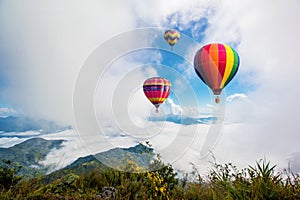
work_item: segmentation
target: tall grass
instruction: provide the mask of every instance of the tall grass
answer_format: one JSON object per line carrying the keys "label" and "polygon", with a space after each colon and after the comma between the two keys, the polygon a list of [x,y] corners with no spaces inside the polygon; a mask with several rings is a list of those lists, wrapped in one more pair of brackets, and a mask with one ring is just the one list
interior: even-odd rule
{"label": "tall grass", "polygon": [[0,171],[10,173],[8,177],[6,173],[0,173],[0,179],[10,177],[12,180],[10,185],[0,184],[0,199],[101,199],[99,195],[104,187],[113,187],[117,190],[116,199],[128,200],[133,199],[202,199],[241,199],[246,200],[251,199],[300,199],[300,180],[299,175],[286,170],[282,172],[276,172],[276,165],[273,166],[264,160],[259,160],[254,166],[250,166],[244,169],[239,169],[231,163],[225,164],[213,164],[208,174],[203,175],[199,173],[195,166],[193,174],[186,174],[180,181],[178,178],[171,165],[166,165],[160,161],[155,162],[160,166],[159,170],[145,173],[131,173],[108,169],[97,168],[92,170],[88,173],[80,174],[68,173],[56,180],[46,183],[41,175],[30,179],[20,179],[13,174],[9,169],[1,169]]}

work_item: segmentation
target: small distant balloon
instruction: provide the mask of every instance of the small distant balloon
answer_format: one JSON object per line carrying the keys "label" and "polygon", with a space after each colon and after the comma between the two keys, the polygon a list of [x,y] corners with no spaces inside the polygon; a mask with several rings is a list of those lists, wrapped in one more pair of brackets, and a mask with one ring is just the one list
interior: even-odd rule
{"label": "small distant balloon", "polygon": [[[202,81],[213,91],[214,95],[221,95],[222,90],[233,78],[236,74],[238,70],[240,62],[240,58],[235,50],[229,46],[225,44],[215,43],[211,43],[213,44],[208,44],[202,47],[196,54],[194,58],[194,67],[197,74]],[[220,102],[219,96],[217,96],[215,100],[216,104]]]}
{"label": "small distant balloon", "polygon": [[173,50],[173,46],[177,43],[180,38],[180,32],[174,29],[169,29],[171,30],[166,30],[164,34],[164,38],[171,47],[171,50]]}
{"label": "small distant balloon", "polygon": [[171,83],[168,79],[159,77],[154,77],[146,80],[145,81],[143,85],[143,89],[144,93],[149,100],[155,107],[157,112],[160,105],[167,99],[170,94],[171,88]]}

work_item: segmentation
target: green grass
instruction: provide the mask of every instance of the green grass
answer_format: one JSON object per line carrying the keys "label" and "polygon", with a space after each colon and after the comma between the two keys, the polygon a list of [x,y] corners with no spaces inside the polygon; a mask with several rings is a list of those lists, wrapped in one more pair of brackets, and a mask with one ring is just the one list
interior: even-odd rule
{"label": "green grass", "polygon": [[153,163],[155,169],[159,166],[159,170],[146,173],[132,173],[119,171],[111,169],[96,168],[86,173],[80,174],[76,174],[71,171],[61,177],[49,182],[45,182],[43,176],[38,176],[34,178],[21,178],[15,175],[15,171],[11,169],[5,168],[0,168],[0,176],[1,180],[6,180],[0,182],[0,199],[100,199],[97,195],[101,193],[103,187],[112,187],[117,188],[116,199],[128,200],[133,199],[199,199],[203,200],[208,199],[243,199],[247,200],[273,199],[300,199],[300,179],[299,175],[288,171],[276,172],[276,166],[271,166],[269,162],[262,160],[244,169],[238,169],[231,163],[222,165],[214,163],[210,170],[207,174],[200,174],[194,165],[194,172],[190,174],[186,174],[181,180],[179,180],[171,165],[167,165],[158,160]]}

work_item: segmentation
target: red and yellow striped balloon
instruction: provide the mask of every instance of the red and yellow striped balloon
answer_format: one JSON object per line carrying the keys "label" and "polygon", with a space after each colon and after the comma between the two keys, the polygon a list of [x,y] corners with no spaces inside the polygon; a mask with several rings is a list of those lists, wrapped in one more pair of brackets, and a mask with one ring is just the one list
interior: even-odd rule
{"label": "red and yellow striped balloon", "polygon": [[170,94],[171,86],[171,82],[168,80],[164,78],[158,77],[154,77],[146,80],[143,85],[143,90],[146,96],[152,104],[156,107],[156,111],[158,112],[158,107],[167,99]]}
{"label": "red and yellow striped balloon", "polygon": [[173,46],[177,43],[180,38],[180,32],[174,29],[170,29],[170,30],[165,31],[164,36],[164,38],[171,47],[172,51],[173,50]]}
{"label": "red and yellow striped balloon", "polygon": [[[197,74],[204,83],[209,87],[210,87],[214,94],[217,95],[221,94],[222,89],[230,82],[237,73],[240,61],[239,57],[236,51],[228,45],[224,44],[216,43],[206,45],[199,50],[196,54],[194,58],[194,67]],[[217,103],[217,98],[216,101]]]}

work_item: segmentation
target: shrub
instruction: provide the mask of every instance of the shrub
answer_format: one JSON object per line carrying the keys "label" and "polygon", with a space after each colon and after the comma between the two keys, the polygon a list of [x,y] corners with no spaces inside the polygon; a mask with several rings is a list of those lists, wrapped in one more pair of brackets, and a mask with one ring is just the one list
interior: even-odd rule
{"label": "shrub", "polygon": [[21,179],[22,177],[15,174],[20,170],[21,166],[16,169],[12,167],[11,168],[11,163],[12,164],[10,160],[8,160],[3,162],[7,165],[5,166],[0,166],[0,190],[8,190],[12,187],[16,185]]}

